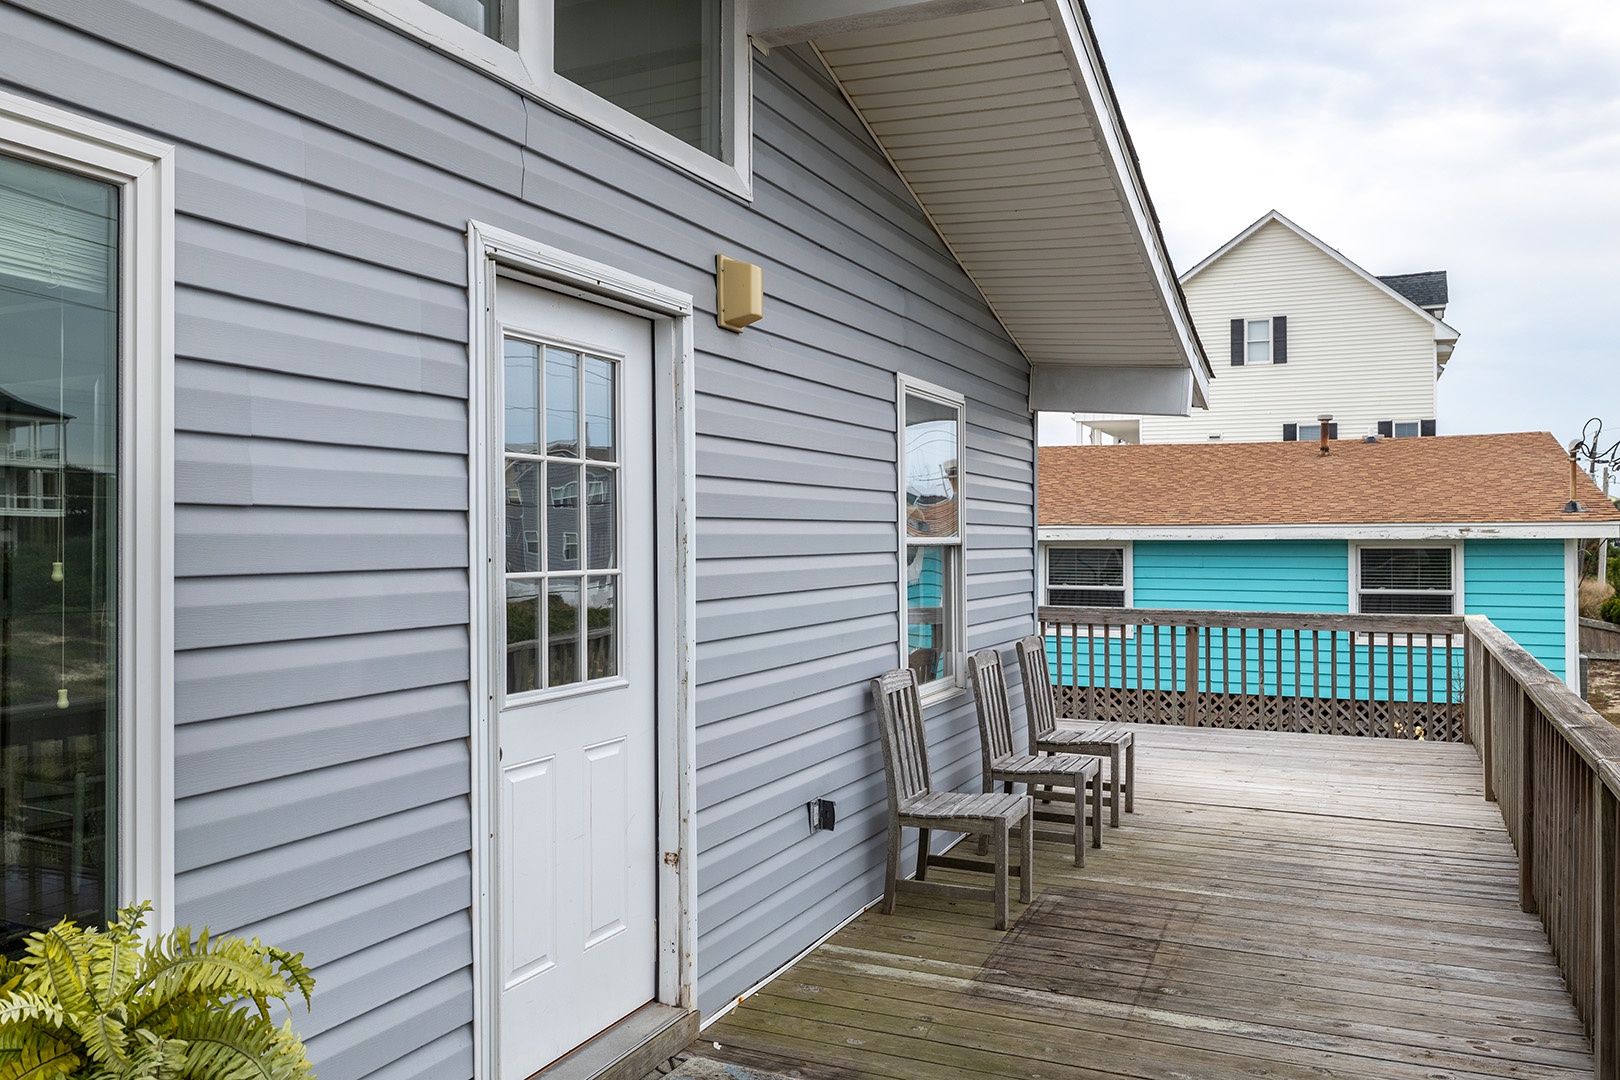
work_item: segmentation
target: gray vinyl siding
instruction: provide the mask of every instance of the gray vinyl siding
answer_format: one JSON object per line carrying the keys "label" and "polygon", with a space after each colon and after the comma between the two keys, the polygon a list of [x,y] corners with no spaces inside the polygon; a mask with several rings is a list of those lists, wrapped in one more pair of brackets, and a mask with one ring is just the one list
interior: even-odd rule
{"label": "gray vinyl siding", "polygon": [[[715,1010],[881,893],[883,783],[866,682],[899,662],[894,375],[900,370],[967,396],[968,647],[1003,644],[1033,627],[1033,448],[1026,365],[812,56],[782,49],[755,60],[754,202],[731,198],[327,0],[105,0],[90,18],[66,0],[0,5],[0,87],[176,144],[176,885],[180,920],[302,948],[320,979],[312,1015],[294,1014],[323,1080],[468,1077],[473,1064],[469,720],[466,221],[473,217],[691,293],[697,298],[698,559],[698,982],[703,1010]],[[764,266],[767,317],[741,336],[714,327],[712,269],[717,250]],[[965,693],[929,712],[937,776],[951,785],[978,783],[971,703]],[[803,803],[819,795],[839,800],[838,830],[809,836]]]}

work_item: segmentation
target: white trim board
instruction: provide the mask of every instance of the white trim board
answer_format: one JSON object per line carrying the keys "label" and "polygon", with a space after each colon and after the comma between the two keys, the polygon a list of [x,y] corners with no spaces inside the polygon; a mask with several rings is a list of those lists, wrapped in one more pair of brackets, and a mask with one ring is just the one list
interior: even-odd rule
{"label": "white trim board", "polygon": [[171,146],[0,90],[0,153],[102,180],[121,188],[119,315],[119,484],[118,793],[118,904],[151,900],[150,930],[160,933],[175,926],[174,849],[174,152]]}
{"label": "white trim board", "polygon": [[1580,679],[1579,608],[1580,556],[1578,540],[1565,539],[1565,666],[1564,681],[1577,695],[1581,693]]}
{"label": "white trim board", "polygon": [[688,294],[473,220],[468,227],[469,279],[469,477],[471,597],[470,618],[474,837],[473,849],[474,1028],[476,1076],[493,1076],[498,1035],[492,1022],[499,995],[495,929],[493,862],[490,851],[498,764],[492,714],[501,663],[491,645],[491,600],[479,583],[494,554],[488,538],[499,535],[500,522],[487,520],[500,512],[486,495],[493,475],[493,366],[482,362],[499,339],[494,302],[497,276],[506,275],[653,319],[655,380],[656,554],[660,566],[657,622],[658,794],[658,1002],[689,1010],[696,1009],[695,976],[696,737],[695,732],[696,566],[694,523],[696,496],[693,298]]}
{"label": "white trim board", "polygon": [[1091,541],[1144,541],[1296,540],[1313,539],[1350,540],[1445,541],[1475,539],[1574,539],[1620,537],[1620,522],[1588,522],[1526,523],[1340,524],[1167,526],[1073,525],[1039,527],[1040,542]]}

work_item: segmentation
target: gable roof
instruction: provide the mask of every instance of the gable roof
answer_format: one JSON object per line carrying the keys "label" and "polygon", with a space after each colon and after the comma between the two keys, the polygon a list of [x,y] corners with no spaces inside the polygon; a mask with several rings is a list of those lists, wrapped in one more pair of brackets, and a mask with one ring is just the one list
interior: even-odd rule
{"label": "gable roof", "polygon": [[1442,307],[1448,303],[1448,288],[1447,271],[1440,270],[1400,275],[1380,275],[1378,279],[1415,304],[1423,308]]}
{"label": "gable roof", "polygon": [[[1180,280],[1183,285],[1218,261],[1267,224],[1276,223],[1294,233],[1404,307],[1433,326],[1435,341],[1454,344],[1459,335],[1457,331],[1390,284],[1388,280],[1373,275],[1277,211],[1272,209],[1181,276]],[[1437,271],[1440,276],[1444,278],[1445,271]],[[1428,275],[1407,275],[1422,278]]]}
{"label": "gable roof", "polygon": [[867,0],[855,5],[779,0],[750,14],[751,34],[765,45],[808,40],[880,149],[1030,364],[1033,407],[1184,414],[1206,401],[1212,370],[1197,337],[1084,6],[1075,0],[1025,4],[1003,0]]}
{"label": "gable roof", "polygon": [[1344,536],[1348,526],[1417,526],[1420,535],[1439,535],[1452,528],[1459,535],[1503,534],[1549,536],[1620,536],[1620,513],[1583,472],[1578,478],[1577,497],[1586,509],[1580,513],[1563,512],[1570,495],[1569,456],[1551,435],[1545,432],[1332,442],[1325,456],[1314,442],[1220,443],[1042,447],[1039,452],[1039,520],[1043,538],[1089,535],[1128,539],[1134,533],[1194,537],[1212,528],[1270,528],[1291,535]]}

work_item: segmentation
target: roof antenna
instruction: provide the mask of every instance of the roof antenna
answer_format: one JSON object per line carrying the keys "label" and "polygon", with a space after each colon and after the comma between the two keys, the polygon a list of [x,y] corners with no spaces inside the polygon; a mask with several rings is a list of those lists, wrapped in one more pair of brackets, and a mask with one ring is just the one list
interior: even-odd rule
{"label": "roof antenna", "polygon": [[1610,466],[1620,463],[1620,439],[1604,448],[1601,444],[1603,426],[1601,419],[1594,417],[1583,426],[1582,437],[1571,442],[1568,449],[1570,464],[1570,499],[1564,508],[1565,513],[1582,513],[1584,509],[1577,499],[1577,483],[1579,472],[1579,458],[1584,457],[1589,463],[1594,475],[1598,465]]}
{"label": "roof antenna", "polygon": [[1323,414],[1318,416],[1319,436],[1319,453],[1325,455],[1330,454],[1329,443],[1331,424],[1334,417],[1330,414]]}

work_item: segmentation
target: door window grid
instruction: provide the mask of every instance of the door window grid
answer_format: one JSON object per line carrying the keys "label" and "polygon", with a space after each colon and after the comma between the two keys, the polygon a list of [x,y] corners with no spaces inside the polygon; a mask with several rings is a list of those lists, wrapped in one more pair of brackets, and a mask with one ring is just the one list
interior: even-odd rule
{"label": "door window grid", "polygon": [[620,672],[618,613],[620,574],[618,552],[619,521],[618,362],[610,358],[507,335],[503,350],[505,526],[503,530],[506,604],[507,697],[614,677]]}

